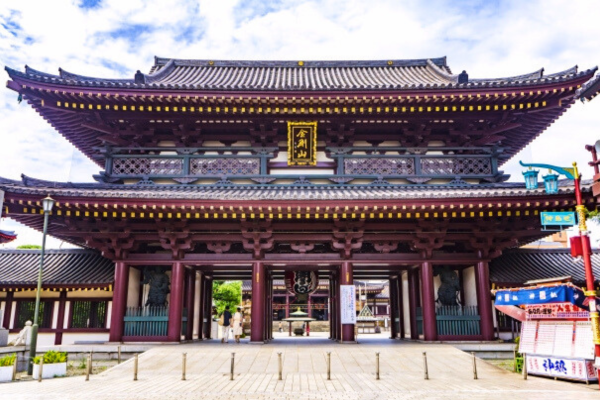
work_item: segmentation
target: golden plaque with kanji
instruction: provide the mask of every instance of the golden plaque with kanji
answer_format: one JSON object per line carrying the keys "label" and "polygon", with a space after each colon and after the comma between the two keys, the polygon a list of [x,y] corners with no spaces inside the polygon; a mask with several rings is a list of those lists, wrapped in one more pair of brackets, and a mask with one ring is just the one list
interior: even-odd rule
{"label": "golden plaque with kanji", "polygon": [[317,121],[313,122],[288,122],[288,165],[316,165],[317,143]]}

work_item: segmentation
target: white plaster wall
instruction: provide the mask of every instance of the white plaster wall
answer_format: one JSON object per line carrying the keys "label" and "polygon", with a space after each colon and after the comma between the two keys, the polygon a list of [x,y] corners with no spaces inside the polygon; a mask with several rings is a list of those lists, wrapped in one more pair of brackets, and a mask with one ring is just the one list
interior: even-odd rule
{"label": "white plaster wall", "polygon": [[465,299],[465,306],[477,306],[476,282],[475,277],[474,267],[468,267],[463,270],[463,280]]}
{"label": "white plaster wall", "polygon": [[[39,332],[38,335],[37,344],[38,348],[44,346],[54,346],[55,337],[55,333]],[[8,341],[9,342],[15,340],[18,335],[18,332],[16,333],[9,334]]]}
{"label": "white plaster wall", "polygon": [[200,301],[201,292],[200,287],[201,273],[196,273],[195,278],[195,283],[194,306],[194,320],[193,333],[193,337],[199,337],[199,333],[200,321],[199,319]]}
{"label": "white plaster wall", "polygon": [[406,337],[410,337],[411,332],[410,327],[410,311],[409,294],[408,273],[404,272],[401,275],[401,280],[403,291],[402,296],[403,294],[403,317]]}
{"label": "white plaster wall", "polygon": [[11,313],[11,317],[9,327],[9,329],[14,329],[14,317],[16,312],[16,308],[17,306],[16,302],[13,302],[12,304]]}
{"label": "white plaster wall", "polygon": [[69,321],[68,321],[70,313],[71,303],[70,301],[66,301],[65,304],[65,310],[64,319],[62,323],[63,327],[63,329],[67,329],[69,324]]}
{"label": "white plaster wall", "polygon": [[0,327],[2,327],[3,320],[3,316],[5,315],[6,302],[5,301],[1,301],[3,302],[0,302]]}
{"label": "white plaster wall", "polygon": [[[51,326],[53,329],[57,329],[59,325],[58,324],[58,318],[59,306],[60,302],[55,300],[53,308],[53,313]],[[67,314],[63,317],[67,318]]]}
{"label": "white plaster wall", "polygon": [[107,305],[107,319],[106,328],[109,329],[110,329],[111,322],[112,308],[112,301],[109,301]]}
{"label": "white plaster wall", "polygon": [[77,342],[108,342],[109,338],[109,333],[63,333],[62,344],[65,345],[71,345]]}
{"label": "white plaster wall", "polygon": [[129,277],[127,299],[127,307],[137,307],[138,305],[139,294],[140,286],[140,279],[141,275],[140,271],[134,268],[129,268]]}

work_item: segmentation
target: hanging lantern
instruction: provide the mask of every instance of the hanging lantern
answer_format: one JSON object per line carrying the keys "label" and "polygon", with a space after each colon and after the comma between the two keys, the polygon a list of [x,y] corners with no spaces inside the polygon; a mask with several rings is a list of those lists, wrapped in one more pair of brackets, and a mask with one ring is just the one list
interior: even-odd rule
{"label": "hanging lantern", "polygon": [[319,281],[318,275],[316,271],[286,271],[284,280],[288,292],[294,295],[307,295],[313,293],[317,289]]}
{"label": "hanging lantern", "polygon": [[558,176],[560,176],[556,174],[552,174],[549,170],[549,174],[543,176],[545,188],[546,193],[550,194],[554,194],[558,193]]}
{"label": "hanging lantern", "polygon": [[524,172],[523,173],[525,180],[526,189],[529,190],[533,190],[537,189],[538,185],[538,176],[539,172],[538,170],[534,170],[530,168],[530,169]]}

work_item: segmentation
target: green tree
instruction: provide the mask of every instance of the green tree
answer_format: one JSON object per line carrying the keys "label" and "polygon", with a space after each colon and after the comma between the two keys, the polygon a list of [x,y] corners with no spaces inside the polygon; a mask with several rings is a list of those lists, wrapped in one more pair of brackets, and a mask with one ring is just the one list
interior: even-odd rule
{"label": "green tree", "polygon": [[230,311],[235,311],[235,307],[241,304],[242,296],[241,281],[213,281],[213,297],[218,314],[219,316],[224,311],[226,306],[230,306]]}
{"label": "green tree", "polygon": [[39,245],[26,244],[24,245],[17,246],[16,250],[17,249],[32,249],[41,250],[42,247]]}

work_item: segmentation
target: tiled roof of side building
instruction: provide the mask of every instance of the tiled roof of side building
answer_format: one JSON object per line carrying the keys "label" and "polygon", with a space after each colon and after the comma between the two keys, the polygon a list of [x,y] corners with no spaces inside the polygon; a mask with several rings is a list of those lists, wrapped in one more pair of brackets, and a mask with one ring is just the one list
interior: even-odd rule
{"label": "tiled roof of side building", "polygon": [[133,79],[114,79],[96,78],[75,74],[59,69],[59,75],[45,73],[26,66],[25,72],[6,67],[7,71],[12,78],[21,78],[58,85],[113,88],[238,91],[341,91],[404,90],[494,87],[509,87],[551,84],[593,74],[597,68],[581,71],[575,67],[554,74],[544,75],[543,69],[517,76],[487,79],[460,79],[458,74],[452,74],[445,57],[413,60],[345,61],[247,61],[225,60],[185,60],[156,57],[149,74],[137,73]]}
{"label": "tiled roof of side building", "polygon": [[[498,286],[509,285],[522,285],[525,281],[571,276],[576,285],[585,283],[585,272],[582,259],[573,259],[570,253],[570,249],[566,248],[556,249],[522,249],[506,250],[502,256],[492,260],[489,267],[490,271],[490,280]],[[593,271],[596,279],[600,278],[600,254],[592,253],[592,260]]]}
{"label": "tiled roof of side building", "polygon": [[[46,250],[44,260],[43,287],[54,286],[62,286],[67,288],[71,285],[81,287],[107,287],[114,283],[114,266],[113,262],[103,257],[97,251],[74,249],[65,249],[61,250]],[[40,250],[0,250],[0,286],[7,287],[31,287],[37,285],[38,273],[40,258]]]}
{"label": "tiled roof of side building", "polygon": [[[226,186],[210,185],[188,185],[184,184],[162,185],[123,185],[119,184],[54,182],[35,179],[23,176],[21,181],[13,180],[0,177],[0,188],[10,193],[37,195],[98,198],[127,198],[153,200],[168,199],[231,201],[328,200],[401,200],[437,198],[478,198],[540,196],[546,195],[543,187],[533,190],[526,190],[524,183],[509,182],[482,184],[417,184],[395,185],[295,185],[291,186],[263,185],[230,185]],[[569,180],[560,180],[559,185],[559,193],[573,193],[574,187]],[[591,182],[584,181],[581,189],[586,192],[590,190]]]}

